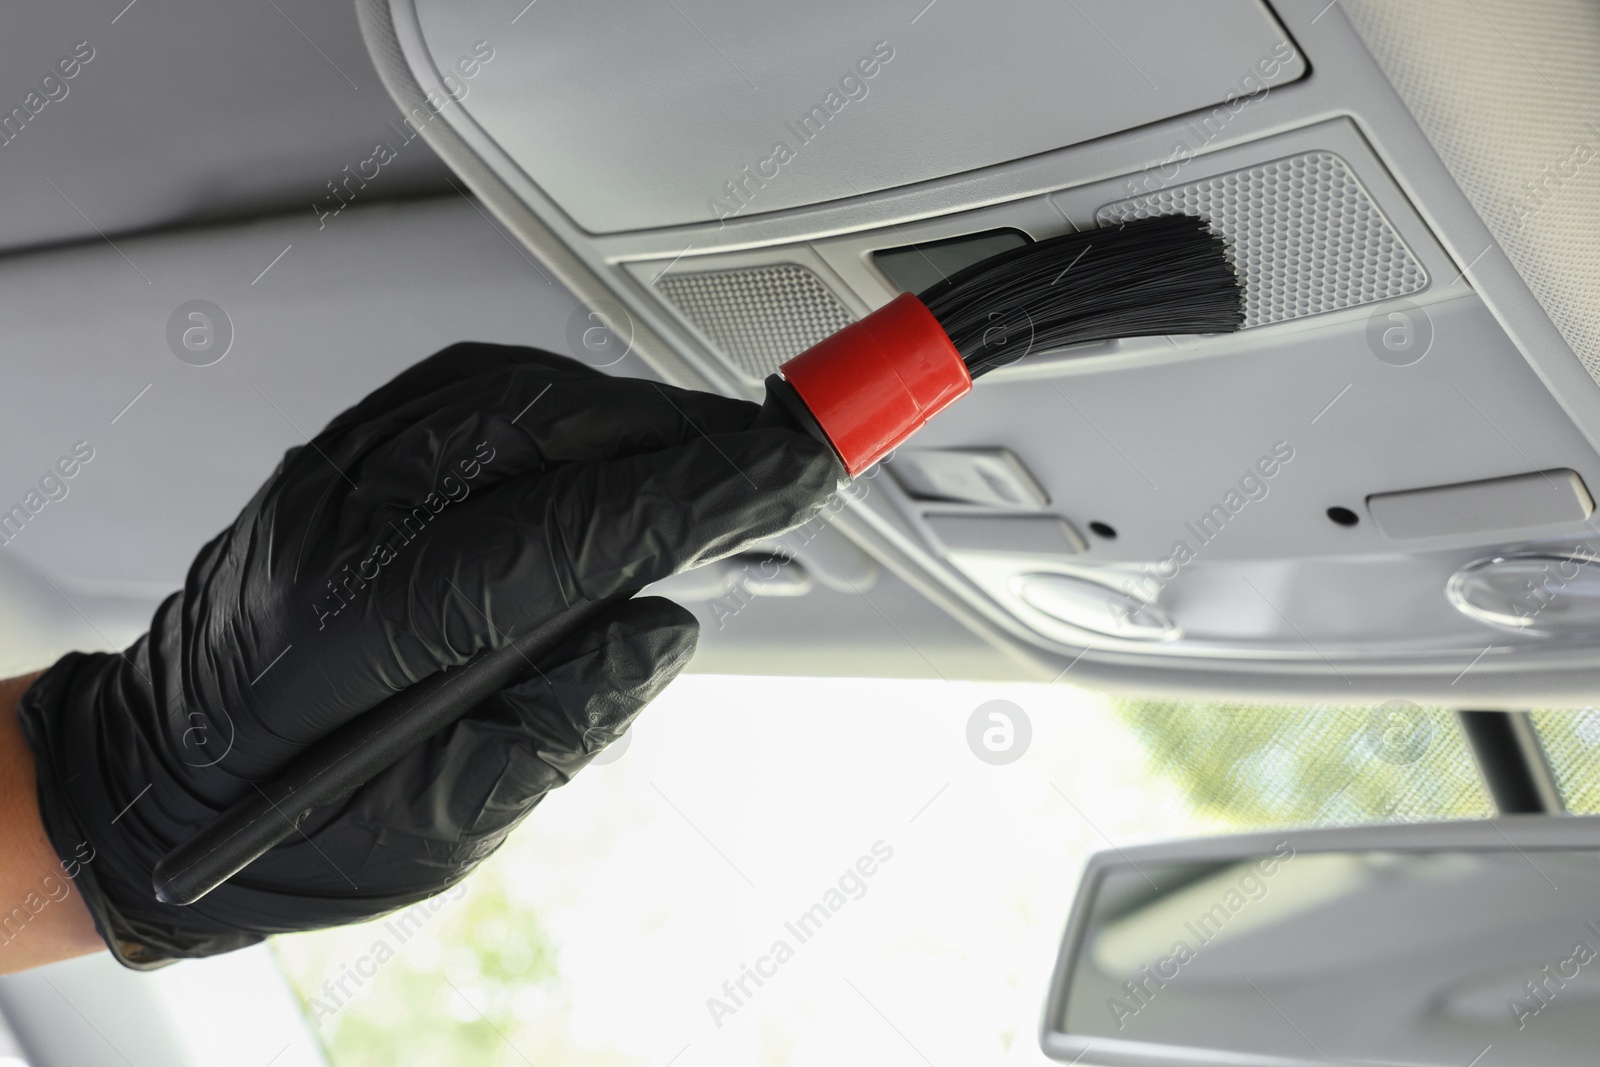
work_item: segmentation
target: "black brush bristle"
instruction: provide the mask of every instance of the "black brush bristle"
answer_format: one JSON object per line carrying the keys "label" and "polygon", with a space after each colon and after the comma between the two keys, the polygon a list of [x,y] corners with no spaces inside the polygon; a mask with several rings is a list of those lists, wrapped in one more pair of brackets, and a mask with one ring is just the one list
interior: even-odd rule
{"label": "black brush bristle", "polygon": [[966,269],[918,294],[955,344],[974,378],[1029,354],[1080,343],[1139,336],[1237,331],[1244,320],[1243,291],[1222,237],[1211,231],[1206,221],[1186,214],[1130,221],[1119,226],[1059,236],[999,254]]}

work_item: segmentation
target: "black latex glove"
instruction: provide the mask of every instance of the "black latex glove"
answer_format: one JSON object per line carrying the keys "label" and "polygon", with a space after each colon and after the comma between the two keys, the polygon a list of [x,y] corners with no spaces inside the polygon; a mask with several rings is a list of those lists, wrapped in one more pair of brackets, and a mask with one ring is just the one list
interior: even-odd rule
{"label": "black latex glove", "polygon": [[233,524],[200,552],[181,591],[162,603],[147,634],[124,653],[68,654],[39,679],[21,701],[22,727],[37,757],[40,806],[47,832],[63,859],[93,855],[76,878],[103,937],[130,967],[232,950],[274,933],[349,923],[410,905],[453,885],[482,860],[549,789],[565,782],[620,733],[691,657],[699,631],[692,614],[659,597],[630,600],[571,638],[523,679],[367,784],[342,805],[312,812],[296,835],[191,907],[158,904],[151,890],[151,869],[166,852],[330,731],[424,677],[503,644],[573,604],[631,590],[779,533],[812,517],[844,474],[830,450],[798,432],[752,428],[756,404],[601,374],[567,359],[524,348],[462,343],[421,362],[340,416],[304,447],[294,448]]}

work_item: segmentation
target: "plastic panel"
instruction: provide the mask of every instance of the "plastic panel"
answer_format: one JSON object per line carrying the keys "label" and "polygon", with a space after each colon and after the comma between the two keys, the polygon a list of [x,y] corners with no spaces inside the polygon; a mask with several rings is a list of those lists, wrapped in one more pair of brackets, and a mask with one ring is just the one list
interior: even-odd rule
{"label": "plastic panel", "polygon": [[1074,0],[1014,0],[1004,18],[1027,33],[998,33],[989,4],[918,3],[906,8],[832,0],[787,7],[694,0],[649,5],[539,4],[511,19],[497,0],[417,0],[415,8],[427,49],[446,71],[480,39],[491,43],[496,55],[460,106],[579,226],[592,233],[611,233],[770,213],[933,179],[1078,143],[1221,103],[1259,83],[1265,61],[1279,84],[1300,78],[1306,68],[1261,0]]}

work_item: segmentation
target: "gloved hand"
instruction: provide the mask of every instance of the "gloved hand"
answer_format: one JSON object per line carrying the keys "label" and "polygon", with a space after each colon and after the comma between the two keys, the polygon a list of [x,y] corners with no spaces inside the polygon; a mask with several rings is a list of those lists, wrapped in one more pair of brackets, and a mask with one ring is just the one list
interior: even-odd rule
{"label": "gloved hand", "polygon": [[461,343],[419,363],[339,417],[305,446],[293,449],[233,523],[199,553],[182,588],[159,607],[148,634],[123,653],[67,654],[24,695],[19,714],[37,761],[41,816],[58,854],[82,862],[77,880],[102,935],[122,962],[136,967],[233,950],[270,934],[354,922],[412,904],[456,883],[493,850],[548,790],[569,780],[683,668],[695,648],[698,624],[686,610],[659,597],[630,600],[571,637],[522,679],[368,783],[343,804],[313,811],[294,836],[194,905],[160,905],[151,893],[151,868],[169,850],[333,729],[428,675],[501,645],[574,604],[629,590],[741,549],[810,519],[844,475],[828,447],[789,429],[753,428],[756,404],[600,374],[573,361],[525,348]]}

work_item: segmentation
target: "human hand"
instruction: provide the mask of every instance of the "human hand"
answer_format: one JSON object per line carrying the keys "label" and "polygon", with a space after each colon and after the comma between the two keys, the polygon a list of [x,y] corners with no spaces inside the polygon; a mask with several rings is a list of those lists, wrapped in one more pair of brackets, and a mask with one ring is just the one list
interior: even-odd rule
{"label": "human hand", "polygon": [[286,458],[231,526],[199,552],[182,590],[160,606],[148,634],[123,653],[68,654],[23,696],[22,725],[37,758],[42,821],[60,854],[89,841],[95,857],[77,877],[100,931],[122,961],[134,967],[231,950],[273,933],[354,922],[412,904],[454,884],[494,849],[548,790],[570,779],[680,671],[692,654],[699,628],[687,610],[660,598],[631,599],[573,635],[522,679],[374,778],[343,804],[311,812],[295,835],[199,902],[183,908],[155,901],[150,871],[165,853],[332,730],[427,676],[506,643],[576,604],[598,601],[747,547],[810,519],[844,475],[831,450],[801,433],[755,428],[756,404],[598,373],[570,360],[523,348],[464,343],[435,354],[372,394]]}

